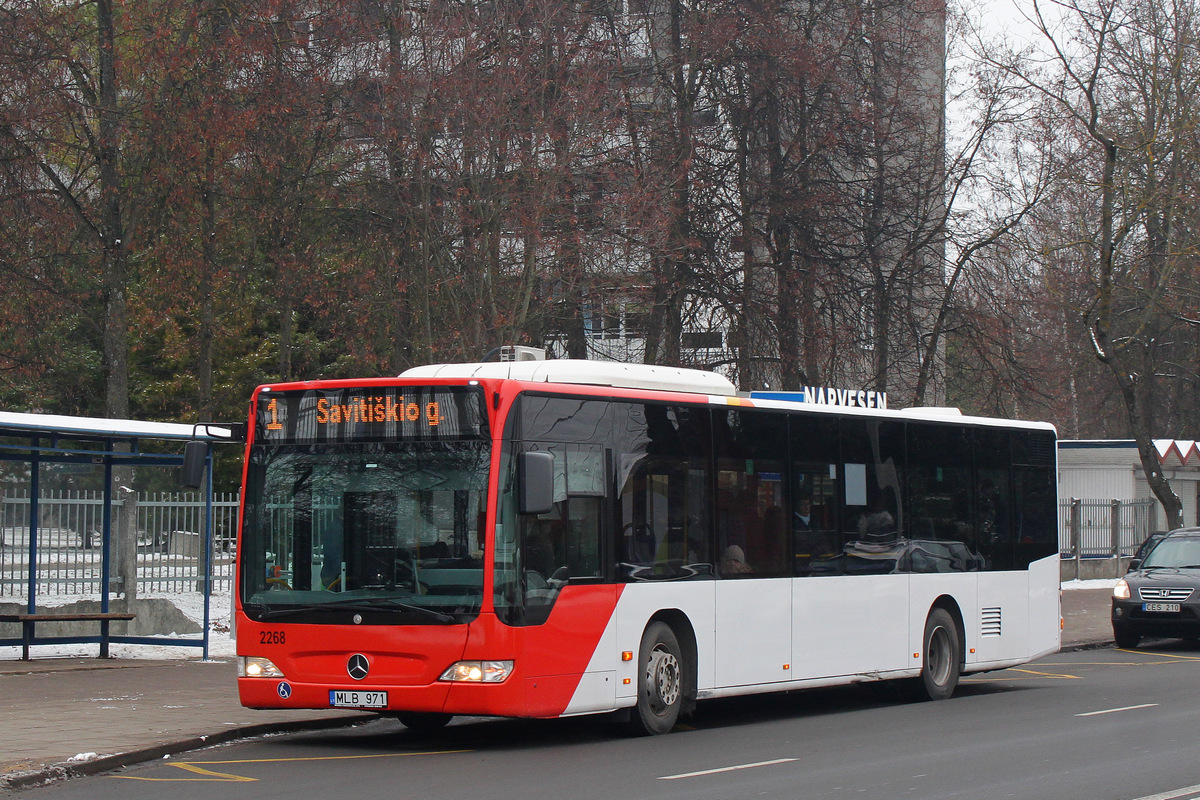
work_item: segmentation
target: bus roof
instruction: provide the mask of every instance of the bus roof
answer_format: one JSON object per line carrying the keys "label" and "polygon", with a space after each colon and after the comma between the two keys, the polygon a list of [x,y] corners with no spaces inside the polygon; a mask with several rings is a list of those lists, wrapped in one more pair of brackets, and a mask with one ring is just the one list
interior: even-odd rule
{"label": "bus roof", "polygon": [[420,366],[405,371],[398,377],[406,379],[504,379],[537,383],[563,384],[694,393],[709,396],[711,403],[782,410],[802,410],[827,413],[847,413],[901,419],[914,419],[1054,430],[1054,426],[1048,423],[963,415],[958,408],[922,406],[903,409],[869,408],[830,404],[820,404],[781,399],[768,393],[748,397],[724,376],[703,370],[627,363],[573,359],[552,359],[471,363],[451,363]]}
{"label": "bus roof", "polygon": [[728,396],[737,395],[736,386],[726,378],[716,373],[693,369],[627,363],[573,359],[426,365],[410,369],[400,374],[401,378],[479,378],[508,379],[532,382],[557,383],[682,392]]}

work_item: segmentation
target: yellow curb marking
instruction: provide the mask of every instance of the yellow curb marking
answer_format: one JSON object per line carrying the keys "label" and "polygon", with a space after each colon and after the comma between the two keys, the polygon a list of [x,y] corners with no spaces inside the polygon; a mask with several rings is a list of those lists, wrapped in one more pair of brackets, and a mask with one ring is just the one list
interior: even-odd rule
{"label": "yellow curb marking", "polygon": [[1064,673],[1058,673],[1044,672],[1020,668],[1009,668],[1014,672],[1019,672],[1040,677],[1044,677],[1058,679],[1082,679],[1082,677]]}
{"label": "yellow curb marking", "polygon": [[155,782],[174,781],[240,782],[253,782],[259,779],[228,774],[205,769],[199,765],[185,762],[169,762],[169,766],[188,771],[205,777],[167,777],[163,778],[117,775],[111,777],[133,780],[151,781]]}
{"label": "yellow curb marking", "polygon": [[1119,652],[1132,653],[1136,653],[1141,655],[1152,656],[1165,659],[1167,664],[1174,661],[1200,661],[1200,656],[1192,656],[1181,654],[1156,652],[1152,651],[1138,650],[1118,649]]}
{"label": "yellow curb marking", "polygon": [[[1058,679],[1082,679],[1082,677],[1063,673],[1040,672],[1032,670],[1017,668],[1007,668],[1002,672],[1007,673],[1020,672],[1031,676]],[[1030,678],[1018,677],[1006,677],[999,674],[991,677],[964,678],[963,683],[972,682],[983,683],[1008,680],[1021,680]]]}
{"label": "yellow curb marking", "polygon": [[127,775],[114,775],[110,777],[123,779],[162,782],[206,781],[211,782],[252,782],[260,779],[242,776],[206,769],[204,765],[218,765],[352,760],[452,754],[470,752],[465,750],[436,751],[405,753],[391,753],[338,756],[224,760],[201,762],[188,762],[184,761],[168,762],[168,766],[184,770],[203,777],[151,777]]}
{"label": "yellow curb marking", "polygon": [[[1080,667],[1119,666],[1137,667],[1158,666],[1200,661],[1200,656],[1194,656],[1138,650],[1118,650],[1118,652],[1154,657],[1159,660],[1135,661],[1052,662],[1040,662],[1044,666],[1065,666]],[[1029,669],[1012,667],[992,677],[964,678],[962,682],[981,683],[999,680],[1021,680],[1026,679],[1021,677],[1003,678],[1003,673],[1021,672],[1032,676],[1056,679],[1084,679],[1080,676],[1064,673],[1041,672]]]}

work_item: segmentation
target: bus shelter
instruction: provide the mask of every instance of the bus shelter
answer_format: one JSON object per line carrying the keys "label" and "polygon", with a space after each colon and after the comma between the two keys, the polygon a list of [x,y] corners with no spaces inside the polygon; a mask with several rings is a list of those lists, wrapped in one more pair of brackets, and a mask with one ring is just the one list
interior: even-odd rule
{"label": "bus shelter", "polygon": [[[11,596],[16,603],[0,605],[0,646],[22,645],[22,657],[28,659],[31,644],[99,643],[101,657],[107,657],[110,643],[167,645],[201,648],[203,658],[208,658],[210,610],[213,579],[213,444],[239,441],[237,426],[202,423],[197,425],[51,415],[0,412],[0,479],[7,501],[10,488],[19,487],[20,505],[6,503],[0,527],[0,602]],[[125,502],[146,467],[170,468],[153,474],[159,484],[178,484],[180,468],[185,466],[185,450],[191,451],[188,468],[204,477],[200,489],[203,504],[196,580],[203,602],[203,623],[200,638],[139,635],[110,635],[109,623],[136,618],[137,561],[140,543],[135,504]],[[83,586],[89,608],[64,613],[52,593],[47,574],[66,549],[86,551],[88,560],[71,568],[72,587]],[[89,485],[89,501],[97,510],[86,523],[66,527],[48,521],[52,496],[61,497],[49,484]],[[122,504],[134,509],[134,520],[113,524]],[[38,627],[74,632],[38,636]],[[122,573],[119,556],[132,565]],[[195,458],[202,451],[202,464]],[[19,639],[10,634],[19,629]]]}

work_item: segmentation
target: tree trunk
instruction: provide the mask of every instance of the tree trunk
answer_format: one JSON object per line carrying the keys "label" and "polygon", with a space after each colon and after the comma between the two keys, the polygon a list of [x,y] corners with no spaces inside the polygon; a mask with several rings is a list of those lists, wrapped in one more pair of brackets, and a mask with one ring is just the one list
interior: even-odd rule
{"label": "tree trunk", "polygon": [[202,190],[203,208],[200,283],[200,322],[198,334],[197,372],[198,390],[198,421],[212,421],[214,413],[213,382],[213,369],[215,326],[215,312],[213,294],[213,285],[217,269],[216,240],[216,210],[215,157],[214,148],[210,145],[205,152],[205,176]]}
{"label": "tree trunk", "polygon": [[97,0],[97,12],[99,87],[98,151],[101,213],[100,237],[102,268],[104,277],[105,317],[103,331],[103,351],[106,377],[105,412],[107,417],[124,419],[129,417],[127,301],[127,263],[123,227],[119,162],[120,138],[117,83],[115,64],[115,26],[112,0]]}
{"label": "tree trunk", "polygon": [[1100,258],[1100,286],[1097,306],[1098,310],[1092,328],[1096,356],[1112,373],[1123,398],[1131,431],[1137,444],[1140,459],[1149,487],[1164,508],[1168,529],[1182,527],[1182,503],[1171,487],[1161,468],[1153,442],[1153,432],[1143,410],[1142,397],[1148,390],[1140,385],[1135,372],[1128,363],[1128,352],[1117,348],[1112,339],[1112,325],[1114,293],[1114,203],[1116,189],[1114,179],[1119,151],[1115,141],[1100,132],[1093,120],[1090,133],[1104,150],[1103,178],[1101,183]]}

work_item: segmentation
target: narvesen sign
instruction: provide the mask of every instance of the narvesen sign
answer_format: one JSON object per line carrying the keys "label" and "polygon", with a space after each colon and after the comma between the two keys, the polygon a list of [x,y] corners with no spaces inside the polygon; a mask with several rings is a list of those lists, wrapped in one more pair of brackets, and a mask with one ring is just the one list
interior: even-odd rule
{"label": "narvesen sign", "polygon": [[849,390],[821,387],[805,387],[803,391],[804,401],[812,404],[881,409],[887,408],[887,393],[863,390]]}
{"label": "narvesen sign", "polygon": [[825,387],[804,387],[800,392],[774,392],[764,391],[751,393],[752,398],[779,400],[821,405],[862,408],[887,409],[887,393],[865,390],[850,390]]}

